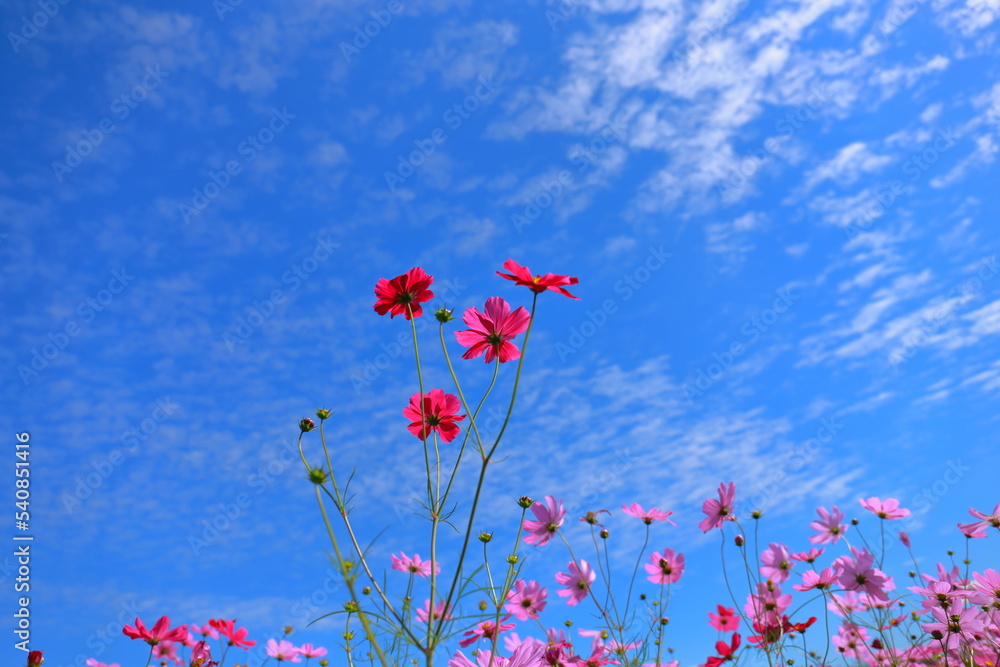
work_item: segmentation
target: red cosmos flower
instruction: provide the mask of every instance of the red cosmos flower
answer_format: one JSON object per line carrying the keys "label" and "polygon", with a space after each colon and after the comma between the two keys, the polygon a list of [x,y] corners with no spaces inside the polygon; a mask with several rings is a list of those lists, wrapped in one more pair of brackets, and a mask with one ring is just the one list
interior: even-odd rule
{"label": "red cosmos flower", "polygon": [[245,639],[248,634],[248,630],[244,628],[235,629],[235,619],[231,620],[219,620],[209,620],[209,624],[228,639],[228,645],[240,647],[246,650],[255,645],[257,641]]}
{"label": "red cosmos flower", "polygon": [[727,661],[732,659],[741,642],[741,635],[738,633],[734,633],[729,644],[723,641],[716,642],[716,650],[720,656],[710,656],[705,663],[705,667],[717,667]]}
{"label": "red cosmos flower", "polygon": [[151,630],[147,629],[139,618],[135,618],[135,626],[125,625],[122,633],[134,639],[143,639],[149,644],[154,646],[163,641],[185,642],[187,635],[187,626],[183,625],[171,630],[169,629],[170,621],[169,617],[163,616],[156,622]]}
{"label": "red cosmos flower", "polygon": [[529,269],[518,264],[512,259],[508,259],[502,266],[514,275],[497,272],[499,276],[515,281],[517,285],[524,285],[536,293],[541,293],[547,290],[554,291],[573,299],[580,299],[564,289],[563,285],[575,285],[579,283],[579,278],[548,273],[544,275],[532,275]]}
{"label": "red cosmos flower", "polygon": [[718,614],[710,613],[708,615],[710,619],[710,626],[721,632],[727,632],[734,631],[739,625],[739,619],[735,613],[735,609],[725,607],[722,605],[717,605]]}
{"label": "red cosmos flower", "polygon": [[473,359],[485,353],[485,363],[492,363],[497,357],[502,364],[520,358],[521,352],[510,340],[527,329],[530,321],[530,315],[524,307],[520,307],[512,312],[507,301],[499,297],[489,297],[485,304],[485,315],[474,308],[466,309],[463,320],[471,329],[456,332],[456,338],[459,344],[471,348],[463,354],[462,359]]}
{"label": "red cosmos flower", "polygon": [[405,273],[390,280],[380,279],[375,287],[375,293],[378,299],[374,306],[374,310],[380,315],[390,313],[391,318],[401,314],[408,320],[422,315],[422,308],[420,304],[430,300],[435,296],[428,288],[433,282],[433,277],[426,274],[422,268],[416,267]]}
{"label": "red cosmos flower", "polygon": [[454,395],[446,394],[440,389],[433,389],[421,399],[420,393],[411,395],[410,403],[403,411],[404,416],[411,420],[411,424],[407,427],[409,431],[422,440],[426,440],[433,431],[437,431],[444,442],[450,442],[456,438],[460,431],[459,427],[455,422],[464,420],[466,416],[456,414],[460,408],[460,400]]}

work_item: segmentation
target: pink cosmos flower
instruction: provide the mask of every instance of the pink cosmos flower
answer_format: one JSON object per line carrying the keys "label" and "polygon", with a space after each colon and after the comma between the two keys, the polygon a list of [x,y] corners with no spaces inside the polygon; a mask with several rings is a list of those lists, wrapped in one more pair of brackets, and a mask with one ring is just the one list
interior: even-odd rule
{"label": "pink cosmos flower", "polygon": [[192,649],[190,667],[216,667],[219,662],[211,660],[211,654],[210,649],[206,641],[203,640],[196,643]]}
{"label": "pink cosmos flower", "polygon": [[562,286],[575,285],[579,283],[579,278],[553,274],[537,275],[533,276],[528,268],[520,265],[512,259],[508,259],[503,266],[506,270],[510,271],[513,275],[497,272],[498,276],[514,281],[518,285],[528,286],[534,293],[541,293],[548,290],[557,292],[573,299],[579,300]]}
{"label": "pink cosmos flower", "polygon": [[699,524],[699,528],[706,533],[713,528],[721,527],[725,520],[732,521],[736,519],[733,513],[736,488],[734,481],[727,484],[720,483],[718,490],[719,499],[705,499],[701,510],[707,515]]}
{"label": "pink cosmos flower", "polygon": [[839,557],[834,563],[835,567],[839,566],[840,570],[838,581],[844,590],[860,590],[865,592],[871,597],[877,600],[888,601],[888,597],[883,590],[889,580],[883,573],[873,567],[874,557],[865,549],[852,548],[853,558],[846,556]]}
{"label": "pink cosmos flower", "polygon": [[803,583],[791,586],[794,590],[802,592],[814,589],[829,589],[837,581],[840,574],[839,571],[832,568],[825,568],[819,573],[811,570],[804,572],[802,576]]}
{"label": "pink cosmos flower", "polygon": [[545,496],[545,504],[538,502],[532,503],[531,510],[538,521],[527,520],[523,522],[524,531],[530,533],[523,538],[526,543],[537,546],[542,546],[548,543],[563,524],[566,511],[561,502],[552,496]]}
{"label": "pink cosmos flower", "polygon": [[510,616],[509,614],[500,619],[499,631],[494,622],[489,620],[478,623],[474,628],[465,632],[464,635],[466,638],[459,641],[459,646],[464,648],[482,639],[486,639],[492,641],[498,634],[514,628],[516,624],[505,624],[503,621],[509,620]]}
{"label": "pink cosmos flower", "polygon": [[300,646],[295,649],[301,656],[308,658],[320,658],[324,656],[328,653],[327,649],[322,647],[314,647],[311,643],[307,643]]}
{"label": "pink cosmos flower", "polygon": [[450,442],[458,436],[460,429],[456,422],[464,420],[466,416],[457,414],[461,406],[459,399],[455,395],[447,394],[442,389],[432,389],[429,393],[424,395],[421,402],[421,394],[417,393],[411,396],[409,405],[403,410],[404,416],[411,420],[408,430],[421,440],[426,440],[432,432],[437,431],[444,442]]}
{"label": "pink cosmos flower", "polygon": [[173,662],[176,665],[184,665],[183,661],[177,654],[177,649],[178,643],[173,641],[164,640],[152,648],[151,658],[158,660],[164,665],[169,661]]}
{"label": "pink cosmos flower", "polygon": [[976,571],[973,575],[974,582],[973,585],[977,593],[973,603],[983,606],[992,606],[1000,604],[1000,573],[991,568],[981,573]]}
{"label": "pink cosmos flower", "polygon": [[169,629],[170,622],[169,617],[163,616],[156,622],[151,630],[147,629],[139,618],[135,618],[135,626],[125,625],[122,633],[134,639],[143,639],[150,645],[154,646],[163,641],[172,641],[183,642],[187,635],[187,631],[186,624],[172,630]]}
{"label": "pink cosmos flower", "polygon": [[266,651],[267,655],[274,658],[278,661],[301,662],[300,655],[295,649],[294,645],[290,642],[286,640],[277,641],[273,638],[268,640],[266,647]]}
{"label": "pink cosmos flower", "polygon": [[574,606],[584,599],[588,593],[591,585],[596,579],[596,574],[586,560],[580,560],[580,565],[573,561],[568,564],[569,574],[561,572],[556,574],[557,583],[567,588],[557,591],[559,596],[569,598],[566,603],[570,606]]}
{"label": "pink cosmos flower", "polygon": [[518,646],[507,659],[500,656],[492,656],[490,651],[484,650],[477,652],[475,663],[458,651],[448,663],[448,667],[538,667],[543,664],[542,655],[546,649],[546,645],[541,642],[526,640]]}
{"label": "pink cosmos flower", "polygon": [[227,620],[218,619],[216,620],[209,620],[209,624],[218,631],[220,635],[226,637],[229,646],[236,646],[247,650],[258,643],[254,640],[247,640],[246,638],[249,632],[246,628],[235,629],[235,619]]}
{"label": "pink cosmos flower", "polygon": [[827,511],[825,507],[820,507],[816,510],[821,519],[811,522],[810,526],[820,532],[816,535],[810,536],[809,541],[814,544],[819,544],[824,543],[835,544],[846,532],[849,526],[843,522],[845,515],[834,505],[831,512]]}
{"label": "pink cosmos flower", "polygon": [[187,627],[190,635],[200,635],[204,638],[218,639],[220,634],[210,625],[206,623],[205,625],[201,626],[194,624],[188,624]]}
{"label": "pink cosmos flower", "polygon": [[471,348],[463,354],[462,359],[473,359],[485,353],[484,361],[489,364],[498,358],[502,364],[520,358],[521,354],[517,346],[510,342],[514,337],[527,329],[530,321],[530,314],[524,307],[520,307],[512,312],[507,301],[499,297],[491,297],[486,300],[484,314],[473,308],[466,309],[463,320],[471,329],[455,332],[458,344]]}
{"label": "pink cosmos flower", "polygon": [[546,606],[547,590],[536,581],[531,581],[526,584],[523,580],[517,580],[512,590],[508,591],[508,600],[505,605],[505,609],[519,620],[524,621],[531,619],[537,619]]}
{"label": "pink cosmos flower", "polygon": [[910,510],[899,507],[899,501],[892,498],[888,498],[884,501],[875,496],[867,499],[861,499],[860,503],[863,508],[867,509],[880,518],[886,520],[893,520],[903,518],[910,515]]}
{"label": "pink cosmos flower", "polygon": [[910,539],[908,535],[905,531],[899,531],[899,538],[901,542],[905,547],[909,549],[911,547],[911,543]]}
{"label": "pink cosmos flower", "polygon": [[969,524],[959,524],[959,528],[969,537],[986,537],[985,529],[991,526],[1000,529],[1000,503],[998,503],[991,514],[988,515],[973,508],[969,508],[969,514],[975,518],[980,520]]}
{"label": "pink cosmos flower", "polygon": [[958,650],[962,644],[975,642],[977,634],[982,634],[988,617],[977,607],[964,607],[957,602],[947,609],[936,607],[930,611],[936,621],[924,624],[920,626],[935,639],[940,641],[943,647],[949,650]]}
{"label": "pink cosmos flower", "polygon": [[735,609],[717,605],[718,614],[709,612],[710,626],[721,632],[726,632],[735,631],[739,626],[739,620],[735,613]]}
{"label": "pink cosmos flower", "polygon": [[825,552],[825,548],[813,548],[808,551],[789,555],[792,560],[803,562],[812,563],[817,559]]}
{"label": "pink cosmos flower", "polygon": [[427,289],[433,282],[433,278],[425,273],[422,268],[416,267],[405,273],[390,280],[380,279],[375,287],[375,293],[378,298],[373,308],[380,316],[389,313],[392,318],[401,314],[408,320],[422,315],[422,308],[420,304],[433,298],[433,293]]}
{"label": "pink cosmos flower", "polygon": [[108,664],[97,661],[95,658],[90,658],[85,661],[86,667],[120,667],[119,663],[110,663]]}
{"label": "pink cosmos flower", "polygon": [[792,564],[791,566],[789,551],[785,545],[777,543],[770,543],[768,549],[762,553],[761,560],[763,564],[760,566],[759,570],[762,576],[780,583],[787,581],[791,572]]}
{"label": "pink cosmos flower", "polygon": [[[422,560],[418,554],[414,554],[412,558],[408,557],[404,552],[400,552],[398,557],[394,554],[391,555],[392,569],[415,574],[425,577],[429,577],[431,573],[431,562]],[[441,573],[441,566],[435,562],[434,567],[435,574]]]}
{"label": "pink cosmos flower", "polygon": [[828,609],[840,616],[845,617],[852,613],[865,611],[870,608],[867,596],[863,596],[854,591],[850,590],[841,595],[836,593],[831,595],[831,599],[827,605]]}
{"label": "pink cosmos flower", "polygon": [[656,508],[645,511],[639,503],[633,503],[627,506],[623,505],[622,510],[629,515],[641,519],[644,523],[648,525],[655,521],[666,521],[675,526],[677,525],[669,518],[673,513],[673,511],[661,511]]}
{"label": "pink cosmos flower", "polygon": [[[453,620],[452,609],[451,605],[446,606],[444,600],[439,600],[435,605],[434,611],[432,617],[434,621],[442,618],[446,621]],[[425,623],[428,622],[430,607],[430,600],[425,600],[422,608],[415,611],[418,621]]]}
{"label": "pink cosmos flower", "polygon": [[685,559],[683,553],[676,553],[671,549],[664,549],[662,555],[658,552],[653,552],[650,557],[651,563],[644,564],[645,570],[649,574],[648,581],[661,584],[676,583],[681,578],[685,565]]}
{"label": "pink cosmos flower", "polygon": [[837,635],[833,636],[832,641],[837,648],[845,657],[858,659],[864,658],[867,651],[866,643],[868,639],[868,634],[865,628],[846,621],[839,628]]}
{"label": "pink cosmos flower", "polygon": [[769,580],[757,584],[757,593],[748,595],[744,608],[745,615],[755,623],[764,626],[781,626],[783,613],[792,602],[792,596],[788,594],[783,594],[779,586]]}

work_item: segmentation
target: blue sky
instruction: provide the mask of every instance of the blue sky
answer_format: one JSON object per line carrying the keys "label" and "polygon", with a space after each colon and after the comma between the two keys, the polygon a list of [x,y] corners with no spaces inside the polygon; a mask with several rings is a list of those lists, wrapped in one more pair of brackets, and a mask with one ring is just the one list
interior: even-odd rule
{"label": "blue sky", "polygon": [[[861,518],[860,497],[895,496],[916,513],[908,528],[927,563],[963,546],[954,524],[996,504],[1000,302],[997,165],[1000,137],[997,0],[711,0],[591,0],[505,3],[301,1],[133,2],[4,2],[2,165],[0,176],[4,432],[31,432],[32,642],[57,667],[85,658],[136,665],[146,654],[107,626],[168,614],[179,623],[234,616],[262,641],[290,622],[298,640],[335,645],[340,631],[334,620],[304,626],[339,603],[311,490],[287,452],[299,419],[322,405],[336,411],[329,428],[342,471],[357,467],[355,519],[381,559],[401,550],[426,554],[424,523],[408,513],[424,462],[400,412],[416,388],[404,322],[375,315],[373,284],[419,265],[435,276],[437,296],[460,311],[496,295],[527,306],[529,293],[494,275],[508,256],[538,271],[579,276],[578,301],[542,295],[515,417],[480,516],[481,529],[511,534],[518,496],[554,494],[581,512],[635,502],[676,511],[677,528],[657,527],[653,545],[687,552],[689,571],[674,593],[670,642],[685,665],[699,664],[716,640],[704,616],[727,598],[717,569],[718,536],[698,532],[701,503],[721,481],[736,481],[742,510],[765,509],[763,534],[803,549],[816,506],[836,504]],[[610,520],[628,569],[643,533],[620,511]],[[553,545],[532,555],[540,578],[565,565],[565,552]],[[204,547],[191,541],[238,500],[239,514]],[[474,360],[460,364],[470,394],[489,381],[489,367]],[[996,564],[994,538],[974,544],[974,566]],[[430,385],[450,388],[437,356],[426,367]],[[903,576],[908,563],[900,549],[889,554],[886,567]],[[10,562],[3,560],[4,600],[14,608]],[[428,325],[420,338],[431,351],[435,333]]]}

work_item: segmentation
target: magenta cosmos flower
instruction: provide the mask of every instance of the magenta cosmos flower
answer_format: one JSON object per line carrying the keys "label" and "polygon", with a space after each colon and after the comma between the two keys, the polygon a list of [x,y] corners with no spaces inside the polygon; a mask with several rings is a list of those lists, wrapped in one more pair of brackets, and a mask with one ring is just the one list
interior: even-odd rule
{"label": "magenta cosmos flower", "polygon": [[300,646],[295,649],[301,656],[308,658],[320,658],[324,656],[328,653],[327,649],[322,647],[314,647],[311,643],[307,643]]}
{"label": "magenta cosmos flower", "polygon": [[497,359],[502,363],[518,359],[521,355],[520,350],[510,341],[517,335],[524,332],[528,327],[531,315],[524,307],[520,307],[512,312],[507,301],[499,297],[491,297],[486,300],[483,314],[474,308],[467,309],[462,319],[471,329],[456,332],[456,339],[460,345],[471,348],[463,354],[462,359],[473,359],[485,353],[485,362],[490,363]]}
{"label": "magenta cosmos flower", "polygon": [[641,519],[644,523],[648,525],[655,521],[666,521],[672,525],[676,525],[669,517],[674,513],[671,511],[661,511],[656,508],[645,511],[639,503],[632,503],[630,506],[623,505],[622,510],[629,515]]}
{"label": "magenta cosmos flower", "polygon": [[466,638],[459,641],[459,646],[464,648],[482,639],[492,640],[498,637],[498,633],[507,631],[514,628],[516,624],[507,624],[503,622],[510,618],[509,614],[500,619],[499,631],[494,622],[489,620],[478,623],[474,628],[465,632],[464,635]]}
{"label": "magenta cosmos flower", "polygon": [[707,515],[699,524],[699,528],[706,533],[713,528],[720,527],[725,520],[733,521],[737,518],[733,515],[736,488],[734,481],[727,484],[720,483],[718,490],[719,499],[705,499],[701,510]]}
{"label": "magenta cosmos flower", "polygon": [[586,560],[580,560],[580,565],[573,561],[568,564],[569,574],[561,572],[556,574],[556,582],[567,588],[557,591],[559,596],[568,598],[566,603],[570,606],[574,606],[584,599],[590,590],[590,586],[596,579],[596,574]]}
{"label": "magenta cosmos flower", "polygon": [[910,510],[900,507],[897,499],[889,498],[884,501],[876,497],[866,499],[861,499],[860,503],[863,508],[867,509],[880,518],[886,520],[891,520],[903,518],[910,515]]}
{"label": "magenta cosmos flower", "polygon": [[134,639],[143,639],[149,644],[154,646],[163,641],[182,642],[187,639],[187,628],[185,624],[173,630],[169,629],[170,621],[169,617],[163,615],[154,625],[152,629],[148,629],[139,618],[135,618],[135,626],[125,625],[122,633]]}
{"label": "magenta cosmos flower", "polygon": [[[431,572],[431,562],[422,560],[420,556],[416,554],[411,558],[406,555],[405,552],[400,552],[398,557],[394,554],[391,555],[391,567],[396,570],[415,574],[426,577],[430,576]],[[435,563],[434,568],[435,574],[439,574],[441,570],[440,565]]]}
{"label": "magenta cosmos flower", "polygon": [[683,553],[676,553],[671,549],[665,549],[662,554],[658,552],[653,552],[650,557],[651,563],[644,564],[645,570],[649,575],[648,580],[654,583],[664,584],[675,583],[681,578],[685,565],[685,559]]}
{"label": "magenta cosmos flower", "polygon": [[209,620],[209,624],[218,631],[220,635],[226,637],[229,646],[235,646],[249,650],[249,647],[256,645],[256,641],[245,639],[250,632],[245,628],[235,628],[235,619],[229,620],[217,619],[215,620]]}
{"label": "magenta cosmos flower", "polygon": [[547,590],[536,581],[526,582],[519,579],[512,590],[508,591],[508,600],[505,605],[505,610],[521,621],[539,618],[539,614],[546,608]]}
{"label": "magenta cosmos flower", "polygon": [[404,416],[411,420],[408,430],[421,440],[426,440],[432,432],[437,431],[444,442],[450,442],[456,438],[460,431],[457,422],[465,419],[466,415],[457,415],[460,408],[460,401],[455,395],[447,394],[441,389],[433,389],[421,399],[419,392],[411,396],[410,403],[403,411]]}
{"label": "magenta cosmos flower", "polygon": [[726,607],[722,605],[717,605],[717,609],[718,613],[709,613],[709,625],[720,632],[730,632],[736,630],[739,626],[739,619],[735,613],[735,609]]}
{"label": "magenta cosmos flower", "polygon": [[451,605],[446,605],[444,600],[439,600],[435,605],[433,614],[430,614],[430,600],[425,600],[422,608],[416,610],[416,616],[419,622],[427,623],[430,617],[435,621],[442,619],[446,621],[453,620],[452,609]]}
{"label": "magenta cosmos flower", "polygon": [[422,308],[420,304],[430,300],[434,295],[428,288],[433,282],[433,278],[424,272],[422,268],[416,267],[405,273],[390,280],[380,279],[375,287],[375,293],[378,298],[373,308],[380,316],[389,313],[391,317],[402,315],[408,320],[422,315]]}
{"label": "magenta cosmos flower", "polygon": [[545,504],[536,502],[531,506],[531,510],[538,521],[527,520],[523,521],[523,527],[526,532],[530,533],[523,538],[526,543],[537,546],[543,546],[549,542],[564,522],[566,511],[561,502],[552,496],[545,496]]}
{"label": "magenta cosmos flower", "polygon": [[846,532],[848,528],[847,524],[843,522],[845,515],[834,505],[831,512],[820,506],[816,511],[821,519],[811,522],[810,526],[814,529],[818,531],[817,535],[810,536],[809,541],[814,544],[819,544],[824,543],[835,544]]}
{"label": "magenta cosmos flower", "polygon": [[958,524],[961,531],[967,536],[971,538],[985,538],[986,534],[985,529],[991,526],[1000,529],[1000,503],[998,503],[991,514],[986,514],[972,508],[969,509],[969,514],[975,518],[979,519],[979,521],[967,524]]}
{"label": "magenta cosmos flower", "polygon": [[759,569],[762,576],[780,583],[787,581],[791,572],[792,567],[791,562],[791,557],[786,546],[779,543],[770,543],[768,549],[762,553],[761,560],[762,564]]}
{"label": "magenta cosmos flower", "polygon": [[544,275],[532,275],[529,269],[520,265],[512,259],[508,259],[502,266],[512,274],[506,274],[498,271],[497,274],[502,277],[514,281],[518,285],[526,286],[534,292],[539,293],[549,290],[554,291],[573,299],[579,299],[566,290],[564,286],[579,284],[579,278],[562,275],[558,275],[549,273]]}

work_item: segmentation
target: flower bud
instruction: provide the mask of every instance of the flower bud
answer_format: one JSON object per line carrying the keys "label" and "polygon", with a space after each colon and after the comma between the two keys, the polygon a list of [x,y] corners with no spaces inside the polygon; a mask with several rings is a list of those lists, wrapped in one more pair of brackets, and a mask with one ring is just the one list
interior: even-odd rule
{"label": "flower bud", "polygon": [[331,416],[332,412],[327,409],[316,409],[316,415],[322,420],[326,420]]}
{"label": "flower bud", "polygon": [[850,521],[851,525],[856,526],[860,523],[858,519],[854,518]]}
{"label": "flower bud", "polygon": [[286,635],[291,635],[293,632],[293,627],[289,625],[285,625],[283,629],[283,633]]}
{"label": "flower bud", "polygon": [[44,661],[43,655],[43,651],[39,650],[34,650],[29,652],[28,659],[27,663],[28,667],[40,667]]}
{"label": "flower bud", "polygon": [[301,420],[299,424],[300,428],[303,433],[311,431],[315,428],[315,423],[312,419],[306,418]]}
{"label": "flower bud", "polygon": [[323,484],[329,475],[326,472],[319,468],[314,468],[309,471],[308,477],[310,481],[316,484]]}
{"label": "flower bud", "polygon": [[516,564],[519,560],[518,556],[514,555],[513,555],[506,557],[506,561],[510,564]]}
{"label": "flower bud", "polygon": [[531,507],[534,502],[530,497],[526,496],[521,496],[517,502],[519,506],[526,509]]}
{"label": "flower bud", "polygon": [[483,532],[479,534],[479,540],[484,543],[488,543],[492,540],[493,534],[487,532]]}
{"label": "flower bud", "polygon": [[480,611],[484,611],[488,608],[488,604],[485,600],[481,600],[478,604],[479,609]]}
{"label": "flower bud", "polygon": [[344,609],[349,612],[355,613],[360,611],[359,605],[353,601],[349,601],[344,604]]}
{"label": "flower bud", "polygon": [[750,517],[756,520],[761,518],[762,514],[763,513],[759,510],[753,510],[751,513]]}
{"label": "flower bud", "polygon": [[372,590],[370,586],[367,586],[363,587],[362,592],[365,595],[370,595]]}
{"label": "flower bud", "polygon": [[734,539],[734,541],[737,547],[741,547],[743,546],[745,541],[743,535],[739,534],[737,534]]}
{"label": "flower bud", "polygon": [[439,308],[434,314],[436,319],[442,324],[447,323],[454,319],[453,314],[453,309]]}
{"label": "flower bud", "polygon": [[601,538],[606,539],[609,537],[609,531],[606,529],[602,529],[599,534]]}
{"label": "flower bud", "polygon": [[664,626],[665,626],[669,623],[669,619],[666,617],[662,617],[660,620],[660,624]]}
{"label": "flower bud", "polygon": [[324,658],[319,661],[319,663],[320,667],[328,667],[329,663],[330,662],[326,659]]}
{"label": "flower bud", "polygon": [[566,620],[565,619],[564,624],[566,627],[570,627],[573,625],[573,621],[571,620]]}

